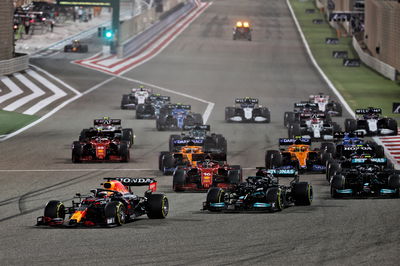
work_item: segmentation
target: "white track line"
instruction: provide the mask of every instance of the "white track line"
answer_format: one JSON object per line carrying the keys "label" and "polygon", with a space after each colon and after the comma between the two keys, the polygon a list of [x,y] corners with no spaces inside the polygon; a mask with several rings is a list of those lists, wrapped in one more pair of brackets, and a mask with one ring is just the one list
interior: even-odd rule
{"label": "white track line", "polygon": [[0,81],[6,85],[11,91],[8,93],[0,97],[0,103],[1,103],[18,95],[23,93],[23,92],[12,80],[5,76],[0,78]]}
{"label": "white track line", "polygon": [[[286,0],[289,9],[296,26],[305,47],[308,55],[312,62],[314,66],[325,81],[329,87],[336,95],[340,101],[345,107],[352,117],[355,118],[355,114],[344,98],[333,84],[322,70],[316,61],[307,42],[305,37],[293,10],[289,0]],[[387,149],[385,149],[385,153],[388,158],[394,163],[396,169],[400,169],[400,166],[390,153],[389,153]],[[373,137],[373,140],[380,145],[382,145],[383,144],[379,138],[380,137]]]}
{"label": "white track line", "polygon": [[[45,94],[45,92],[32,82],[23,75],[19,73],[14,74],[14,76],[22,83],[32,91],[33,93],[26,96],[12,103],[4,108],[3,109],[3,110],[8,111],[13,111],[27,103],[32,100]],[[29,72],[33,70],[28,70],[25,72]]]}
{"label": "white track line", "polygon": [[159,86],[145,82],[123,76],[116,75],[116,77],[130,81],[152,87],[160,90],[178,95],[195,100],[208,104],[206,109],[204,113],[203,114],[203,121],[204,125],[207,122],[215,104],[215,103],[196,97],[188,94],[176,91]]}
{"label": "white track line", "polygon": [[33,71],[27,72],[29,75],[38,81],[49,89],[55,94],[51,96],[44,99],[33,106],[27,110],[22,113],[24,114],[33,115],[39,111],[53,102],[67,95],[67,93],[62,90],[54,84],[49,81],[41,76],[36,72]]}

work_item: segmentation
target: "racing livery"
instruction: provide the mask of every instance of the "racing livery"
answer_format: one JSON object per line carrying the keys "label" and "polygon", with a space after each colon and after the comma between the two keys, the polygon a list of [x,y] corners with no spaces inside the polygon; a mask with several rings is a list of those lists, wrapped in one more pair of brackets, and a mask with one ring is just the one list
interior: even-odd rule
{"label": "racing livery", "polygon": [[200,162],[177,168],[173,175],[173,191],[207,191],[211,187],[217,187],[226,189],[230,189],[242,181],[242,171],[240,166],[236,165],[229,166],[225,163],[221,163],[221,161],[212,160],[208,157],[200,161]]}
{"label": "racing livery", "polygon": [[[299,182],[299,177],[296,170],[292,169],[258,169],[256,176],[249,176],[245,182],[239,184],[229,191],[222,188],[216,187],[210,188],[207,194],[206,202],[203,202],[203,210],[216,211],[270,211],[274,212],[283,210],[283,209],[292,205],[311,205],[313,198],[313,188],[308,182]],[[279,183],[279,177],[294,177],[288,186]]]}
{"label": "racing livery", "polygon": [[301,120],[299,124],[296,122],[292,124],[289,124],[288,131],[288,137],[293,138],[299,136],[306,138],[310,138],[314,140],[334,140],[334,132],[340,131],[340,126],[334,122],[328,122],[324,120],[325,116],[316,114],[311,114],[311,118]]}
{"label": "racing livery", "polygon": [[247,122],[270,123],[270,113],[269,109],[258,104],[259,100],[255,98],[245,97],[247,98],[239,98],[235,99],[235,107],[225,107],[225,120],[228,122]]}
{"label": "racing livery", "polygon": [[319,112],[318,105],[319,104],[307,102],[299,102],[294,104],[294,111],[284,113],[284,127],[288,127],[292,124],[297,123],[301,123],[305,120],[309,119],[313,116],[314,117],[323,118],[326,123],[330,123],[331,119],[330,115],[320,111]]}
{"label": "racing livery", "polygon": [[325,163],[330,156],[328,153],[316,149],[311,151],[311,140],[307,138],[299,138],[295,139],[291,138],[279,138],[279,146],[288,145],[290,146],[286,149],[274,150],[267,150],[265,157],[265,162],[266,168],[271,169],[289,169],[293,168],[303,172],[308,171],[325,173],[326,168]]}
{"label": "racing livery", "polygon": [[137,105],[140,104],[144,104],[147,99],[149,98],[152,93],[152,90],[148,88],[144,88],[144,86],[140,86],[139,88],[132,88],[130,94],[125,94],[122,96],[121,105],[121,109],[136,109]]}
{"label": "racing livery", "polygon": [[393,170],[393,167],[387,167],[388,162],[386,158],[355,158],[351,160],[351,167],[340,169],[332,178],[330,182],[331,190],[331,196],[334,198],[359,196],[384,196],[399,197],[400,179],[399,171]]}
{"label": "racing livery", "polygon": [[168,96],[163,96],[159,94],[151,94],[153,95],[149,96],[143,104],[138,104],[136,107],[136,119],[155,119],[159,116],[161,108],[165,105],[170,103],[170,97]]}
{"label": "racing livery", "polygon": [[171,135],[169,142],[169,149],[171,152],[178,151],[183,146],[189,145],[196,146],[202,146],[205,151],[208,152],[227,153],[227,141],[223,135],[214,133],[208,134],[210,130],[210,125],[199,125],[195,126],[184,126],[183,129],[186,130],[190,130],[187,134],[183,132],[179,135]]}
{"label": "racing livery", "polygon": [[330,100],[330,96],[322,93],[321,93],[314,95],[310,95],[309,98],[311,103],[316,103],[318,106],[319,111],[323,112],[332,116],[342,116],[342,107],[340,103],[332,100]]}
{"label": "racing livery", "polygon": [[397,121],[395,119],[386,117],[380,117],[380,113],[381,115],[383,109],[379,108],[370,107],[366,109],[356,109],[355,112],[358,118],[354,119],[345,119],[345,131],[350,132],[358,131],[363,133],[364,135],[368,135],[372,136],[377,135],[397,135],[398,129]]}
{"label": "racing livery", "polygon": [[201,114],[191,112],[191,105],[175,104],[169,104],[164,106],[160,110],[160,114],[156,121],[156,126],[157,130],[161,131],[166,130],[183,130],[185,126],[203,125],[203,119]]}
{"label": "racing livery", "polygon": [[252,29],[250,27],[250,26],[249,22],[245,21],[244,22],[240,21],[238,21],[233,29],[233,40],[241,39],[245,39],[249,41],[253,40],[252,39],[252,35],[251,33]]}
{"label": "racing livery", "polygon": [[[163,194],[155,194],[157,182],[152,178],[140,178],[118,177],[116,178],[105,178],[106,182],[102,183],[102,187],[91,190],[89,195],[82,195],[78,192],[75,198],[79,198],[78,202],[72,201],[72,206],[66,207],[63,202],[56,200],[52,200],[47,203],[44,210],[44,216],[37,217],[37,225],[60,226],[67,226],[71,227],[84,226],[119,226],[134,220],[138,217],[145,214],[151,219],[164,219],[168,214],[169,207],[167,197]],[[131,191],[131,186],[149,186],[143,197],[138,196]],[[70,215],[66,219],[66,214]]]}

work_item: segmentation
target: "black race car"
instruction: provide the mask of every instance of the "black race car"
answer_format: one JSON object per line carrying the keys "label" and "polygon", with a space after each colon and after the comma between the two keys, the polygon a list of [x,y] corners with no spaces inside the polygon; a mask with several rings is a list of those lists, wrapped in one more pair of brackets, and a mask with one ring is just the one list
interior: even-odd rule
{"label": "black race car", "polygon": [[188,126],[201,125],[203,124],[203,119],[201,114],[191,112],[191,105],[175,104],[167,104],[160,109],[160,113],[156,121],[156,126],[157,130],[161,131],[166,130],[183,130],[184,126]]}
{"label": "black race car", "polygon": [[[203,210],[216,211],[279,211],[291,205],[311,205],[313,197],[313,190],[311,185],[306,182],[299,182],[299,178],[296,170],[290,169],[277,169],[267,170],[264,168],[259,168],[256,176],[251,176],[247,178],[245,182],[241,183],[229,191],[217,187],[213,187],[208,190],[206,202],[203,202]],[[288,186],[283,185],[279,183],[279,177],[283,176],[288,177],[295,177]]]}
{"label": "black race car", "polygon": [[170,97],[168,96],[163,96],[159,94],[151,94],[146,100],[144,104],[138,104],[136,107],[136,119],[155,119],[159,116],[161,108],[166,105],[170,103]]}
{"label": "black race car", "polygon": [[330,115],[325,113],[326,112],[319,111],[318,104],[314,103],[311,103],[307,101],[302,101],[304,102],[299,102],[294,104],[294,110],[289,112],[285,112],[284,115],[284,127],[288,127],[293,124],[298,123],[304,123],[304,121],[311,118],[312,117],[316,117],[324,120],[325,123],[331,123],[331,117]]}
{"label": "black race car", "polygon": [[[145,214],[151,219],[161,219],[167,216],[169,208],[167,197],[163,194],[155,194],[157,182],[151,178],[136,178],[121,177],[117,178],[105,178],[106,182],[102,183],[102,188],[91,190],[91,194],[87,195],[75,194],[79,200],[78,202],[72,201],[72,207],[66,207],[61,201],[55,200],[50,201],[45,205],[44,216],[37,217],[37,225],[62,226],[64,225],[73,227],[80,226],[118,226],[134,220],[138,217]],[[131,186],[143,186],[148,184],[149,188],[142,197],[135,195],[131,190]],[[70,215],[66,220],[66,214]]]}
{"label": "black race car", "polygon": [[382,112],[381,108],[370,107],[366,109],[356,109],[355,114],[356,112],[357,118],[355,119],[345,119],[345,131],[350,132],[361,132],[365,135],[397,135],[398,131],[398,125],[396,120],[392,118],[384,117],[379,117]]}
{"label": "black race car", "polygon": [[395,170],[391,167],[387,167],[388,162],[386,158],[355,158],[351,160],[351,166],[347,168],[343,168],[336,172],[330,181],[331,195],[333,198],[348,197],[382,196],[399,197],[400,183],[400,171]]}
{"label": "black race car", "polygon": [[183,132],[179,135],[171,135],[169,142],[169,149],[171,152],[180,151],[181,147],[186,145],[193,146],[202,146],[204,151],[208,152],[227,153],[227,142],[224,136],[220,134],[214,134],[216,133],[208,134],[210,130],[210,125],[198,125],[196,126],[184,126],[182,130],[190,130],[187,134]]}
{"label": "black race car", "polygon": [[241,39],[245,39],[249,41],[253,40],[252,39],[252,35],[251,33],[252,29],[250,27],[249,22],[245,21],[246,22],[238,21],[233,29],[233,40]]}
{"label": "black race car", "polygon": [[235,99],[235,106],[231,107],[225,107],[225,120],[228,122],[249,122],[264,123],[268,123],[271,121],[269,108],[258,105],[259,100],[255,98],[246,97],[244,98],[239,98]]}
{"label": "black race car", "polygon": [[84,44],[80,44],[82,43],[78,40],[74,40],[72,43],[64,46],[64,52],[72,52],[83,53],[87,53],[88,51],[88,45]]}

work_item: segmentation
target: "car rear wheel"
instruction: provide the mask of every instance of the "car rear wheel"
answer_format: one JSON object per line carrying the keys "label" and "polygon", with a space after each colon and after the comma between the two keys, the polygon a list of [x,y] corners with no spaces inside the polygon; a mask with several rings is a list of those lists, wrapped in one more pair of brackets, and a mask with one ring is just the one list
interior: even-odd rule
{"label": "car rear wheel", "polygon": [[128,142],[124,141],[122,143],[121,141],[120,148],[120,152],[121,162],[129,162],[130,158],[130,153],[129,149]]}
{"label": "car rear wheel", "polygon": [[178,169],[174,172],[173,179],[173,190],[176,191],[180,191],[180,187],[185,185],[186,178],[186,174],[184,170],[182,169]]}
{"label": "car rear wheel", "polygon": [[299,182],[294,184],[294,195],[295,205],[311,205],[313,198],[313,189],[311,185],[307,182]]}
{"label": "car rear wheel", "polygon": [[163,194],[150,194],[147,198],[147,214],[148,218],[153,219],[163,219],[167,217],[169,210],[169,203],[167,197]]}
{"label": "car rear wheel", "polygon": [[268,150],[266,153],[265,160],[265,164],[267,169],[271,169],[280,167],[282,164],[282,156],[280,152],[276,150]]}

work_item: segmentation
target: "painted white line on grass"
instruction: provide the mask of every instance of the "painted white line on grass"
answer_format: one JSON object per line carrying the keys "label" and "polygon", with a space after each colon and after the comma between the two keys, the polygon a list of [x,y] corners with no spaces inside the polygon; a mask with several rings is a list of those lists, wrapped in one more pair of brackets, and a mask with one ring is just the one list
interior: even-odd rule
{"label": "painted white line on grass", "polygon": [[159,86],[149,83],[134,79],[123,76],[116,75],[115,77],[116,77],[127,80],[133,82],[138,83],[155,88],[160,90],[178,95],[195,100],[208,104],[206,109],[203,115],[203,123],[205,124],[208,120],[213,108],[215,104],[215,103],[196,97],[188,94],[173,90],[169,89]]}
{"label": "painted white line on grass", "polygon": [[[22,83],[33,92],[33,93],[21,98],[14,102],[4,108],[3,109],[3,110],[8,111],[13,111],[27,103],[32,100],[45,94],[45,92],[32,82],[23,75],[19,73],[14,74],[14,76]],[[28,70],[26,72],[30,72],[33,70]]]}
{"label": "painted white line on grass", "polygon": [[1,103],[18,95],[23,93],[23,92],[12,80],[5,76],[0,78],[0,81],[6,85],[10,90],[10,92],[0,97],[0,103]]}
{"label": "painted white line on grass", "polygon": [[41,76],[36,72],[34,71],[29,71],[31,72],[27,72],[31,77],[35,79],[49,89],[55,94],[42,100],[27,110],[22,113],[24,114],[33,115],[45,107],[49,105],[53,102],[67,95],[67,93],[62,90],[54,84],[49,81]]}
{"label": "painted white line on grass", "polygon": [[[306,49],[307,53],[313,64],[319,73],[333,92],[335,93],[338,98],[345,107],[352,117],[355,118],[355,114],[344,98],[322,70],[316,61],[307,42],[296,16],[293,10],[289,0],[286,0],[289,9],[296,26],[299,33],[301,37],[303,43]],[[394,158],[388,151],[389,150],[385,149],[385,154],[394,164],[396,169],[400,169],[400,166]],[[373,137],[373,140],[380,145],[384,144],[380,141],[379,137]]]}

